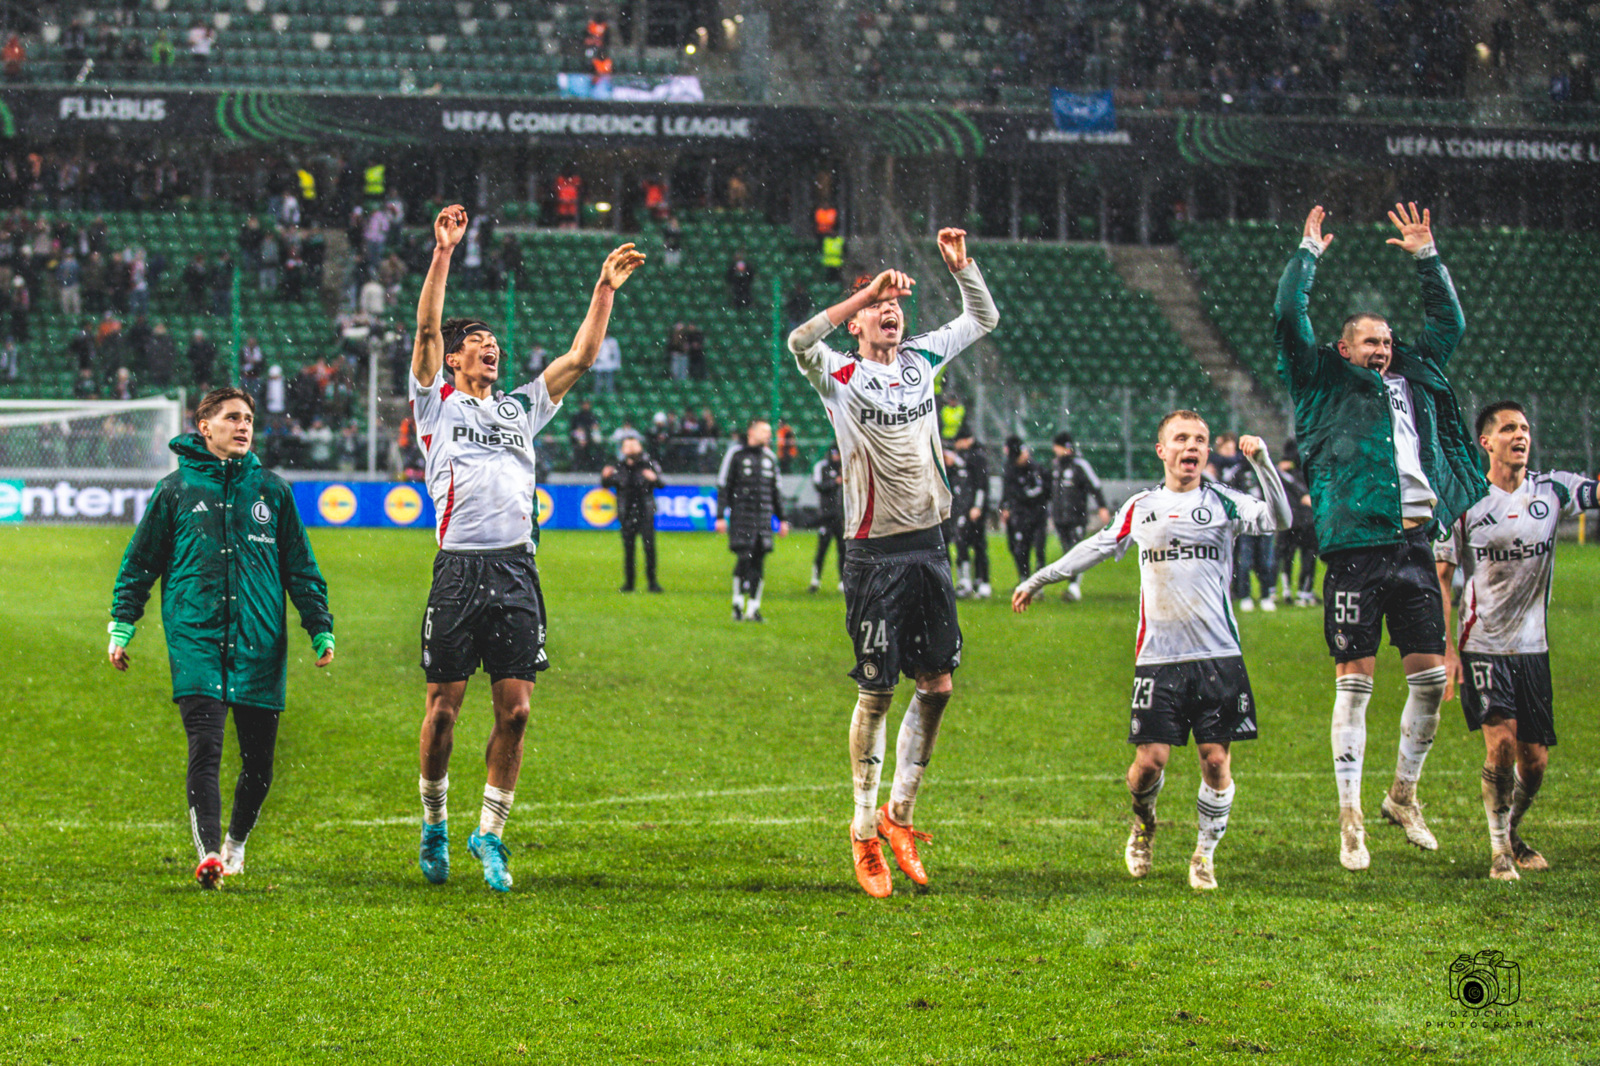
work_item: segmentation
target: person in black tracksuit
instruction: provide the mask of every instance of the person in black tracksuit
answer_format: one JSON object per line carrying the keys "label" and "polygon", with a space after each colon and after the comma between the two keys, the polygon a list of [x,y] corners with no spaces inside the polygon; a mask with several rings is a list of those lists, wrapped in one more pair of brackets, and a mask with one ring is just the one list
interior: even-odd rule
{"label": "person in black tracksuit", "polygon": [[[1046,548],[1051,481],[1046,471],[1033,461],[1030,449],[1016,436],[1006,441],[1007,461],[1003,479],[1001,514],[1006,529],[1008,546],[1018,570],[1019,580],[1024,580],[1037,570],[1047,565]],[[1037,555],[1037,567],[1031,560]]]}
{"label": "person in black tracksuit", "polygon": [[[1318,546],[1309,490],[1298,464],[1298,450],[1292,437],[1286,443],[1283,457],[1279,461],[1280,474],[1291,504],[1293,515],[1292,528],[1279,532],[1277,548],[1281,565],[1281,591],[1286,602],[1294,589],[1296,605],[1313,606],[1317,601],[1314,593]],[[1297,587],[1293,573],[1296,553],[1300,560],[1300,572]]]}
{"label": "person in black tracksuit", "polygon": [[[1078,454],[1072,436],[1064,431],[1057,434],[1052,443],[1054,458],[1051,470],[1050,519],[1065,554],[1085,537],[1091,500],[1095,505],[1101,525],[1110,521],[1110,513],[1100,480],[1087,460]],[[1078,577],[1074,575],[1063,594],[1063,599],[1075,601],[1082,598]]]}
{"label": "person in black tracksuit", "polygon": [[778,535],[787,535],[790,526],[784,519],[777,457],[770,447],[772,428],[766,420],[755,419],[747,427],[744,446],[731,449],[724,459],[718,485],[719,518],[716,524],[717,532],[728,532],[730,550],[738,556],[733,575],[732,619],[763,622],[760,606],[764,576],[764,559],[774,546],[772,521],[779,520]]}
{"label": "person in black tracksuit", "polygon": [[602,472],[601,485],[615,492],[623,545],[624,582],[619,591],[633,592],[636,584],[635,541],[642,541],[648,591],[655,593],[664,591],[657,581],[657,559],[655,537],[655,489],[662,486],[660,464],[646,452],[639,438],[629,437],[621,441],[621,453],[617,463],[606,466]]}
{"label": "person in black tracksuit", "polygon": [[812,483],[818,495],[818,539],[809,591],[818,591],[830,542],[834,544],[842,589],[844,554],[844,544],[842,487],[843,471],[839,447],[835,444],[829,448],[827,455],[816,463],[812,472]]}
{"label": "person in black tracksuit", "polygon": [[986,599],[991,593],[987,535],[989,507],[989,474],[986,451],[975,439],[971,430],[964,425],[958,431],[952,445],[960,466],[951,466],[952,516],[955,528],[956,561],[960,576],[956,594],[963,598],[975,595]]}
{"label": "person in black tracksuit", "polygon": [[[1232,596],[1242,611],[1256,610],[1256,602],[1251,599],[1250,573],[1255,573],[1260,586],[1260,608],[1265,611],[1276,610],[1277,565],[1274,534],[1256,535],[1241,534],[1235,541]],[[1221,483],[1239,493],[1258,499],[1266,498],[1260,481],[1249,463],[1240,461],[1225,470],[1221,476]]]}

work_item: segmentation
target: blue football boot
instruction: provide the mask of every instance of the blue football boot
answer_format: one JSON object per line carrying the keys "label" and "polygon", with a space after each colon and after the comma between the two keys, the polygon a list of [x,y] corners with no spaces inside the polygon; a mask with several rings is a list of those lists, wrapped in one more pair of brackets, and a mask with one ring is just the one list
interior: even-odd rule
{"label": "blue football boot", "polygon": [[419,857],[419,865],[425,878],[433,884],[443,884],[448,880],[450,864],[447,821],[438,823],[424,823],[422,827]]}
{"label": "blue football boot", "polygon": [[508,850],[498,836],[475,830],[469,838],[469,852],[482,863],[485,883],[493,890],[504,893],[510,891],[513,880],[507,864]]}

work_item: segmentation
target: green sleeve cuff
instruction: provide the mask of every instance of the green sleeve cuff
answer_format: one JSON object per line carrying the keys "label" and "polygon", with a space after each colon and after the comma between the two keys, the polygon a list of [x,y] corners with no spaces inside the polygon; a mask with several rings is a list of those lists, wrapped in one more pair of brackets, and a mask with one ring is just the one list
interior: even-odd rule
{"label": "green sleeve cuff", "polygon": [[108,632],[111,637],[111,643],[120,648],[125,648],[134,636],[136,627],[132,623],[113,621],[108,626]]}
{"label": "green sleeve cuff", "polygon": [[334,634],[330,631],[315,634],[311,639],[314,651],[319,659],[335,647],[335,641]]}

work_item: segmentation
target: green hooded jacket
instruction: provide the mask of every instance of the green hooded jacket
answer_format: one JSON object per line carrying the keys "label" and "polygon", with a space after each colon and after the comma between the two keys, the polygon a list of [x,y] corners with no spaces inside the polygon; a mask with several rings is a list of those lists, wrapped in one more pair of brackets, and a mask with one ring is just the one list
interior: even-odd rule
{"label": "green hooded jacket", "polygon": [[174,438],[168,446],[179,456],[179,469],[161,480],[126,550],[115,587],[111,616],[117,622],[135,623],[142,615],[154,581],[162,579],[162,610],[175,700],[187,696],[208,696],[230,703],[281,711],[284,706],[287,640],[284,590],[288,591],[309,636],[333,631],[325,586],[287,482],[263,468],[253,452],[237,460],[218,461],[197,433]]}
{"label": "green hooded jacket", "polygon": [[[1317,262],[1314,253],[1302,247],[1295,252],[1280,279],[1275,308],[1278,371],[1294,403],[1297,440],[1313,505],[1315,528],[1321,553],[1393,544],[1404,540],[1401,496],[1388,394],[1381,374],[1343,359],[1335,344],[1317,346],[1307,310]],[[1412,385],[1421,464],[1437,499],[1431,533],[1436,537],[1488,491],[1478,464],[1477,449],[1444,371],[1465,329],[1465,320],[1448,272],[1437,253],[1416,261],[1424,308],[1424,329],[1414,342],[1395,340],[1390,370],[1406,378]]]}

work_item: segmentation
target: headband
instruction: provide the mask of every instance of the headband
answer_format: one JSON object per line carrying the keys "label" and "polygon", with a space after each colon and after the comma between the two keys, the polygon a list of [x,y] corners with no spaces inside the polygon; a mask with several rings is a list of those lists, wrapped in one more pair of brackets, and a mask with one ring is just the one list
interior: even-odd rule
{"label": "headband", "polygon": [[487,324],[479,320],[470,320],[456,330],[448,339],[444,350],[445,354],[450,354],[459,349],[469,334],[477,331],[494,332]]}

